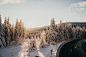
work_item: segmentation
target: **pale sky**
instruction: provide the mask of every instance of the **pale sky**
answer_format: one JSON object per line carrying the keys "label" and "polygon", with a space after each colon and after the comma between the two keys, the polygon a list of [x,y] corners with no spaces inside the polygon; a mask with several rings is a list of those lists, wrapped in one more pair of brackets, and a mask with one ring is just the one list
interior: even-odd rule
{"label": "pale sky", "polygon": [[5,15],[7,19],[9,15],[10,21],[11,23],[15,23],[17,18],[18,18],[18,20],[22,19],[22,23],[23,21],[26,28],[30,28],[44,26],[49,25],[52,18],[54,18],[57,24],[58,23],[59,23],[62,18],[63,23],[64,22],[68,21],[73,22],[86,22],[86,0],[0,0],[0,9],[2,20],[2,22],[5,18]]}

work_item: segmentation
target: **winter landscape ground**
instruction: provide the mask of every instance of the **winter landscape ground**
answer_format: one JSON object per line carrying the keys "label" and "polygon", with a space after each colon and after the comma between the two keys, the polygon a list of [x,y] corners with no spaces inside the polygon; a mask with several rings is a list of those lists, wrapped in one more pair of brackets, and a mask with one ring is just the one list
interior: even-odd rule
{"label": "winter landscape ground", "polygon": [[7,57],[12,57],[12,50],[13,52],[13,57],[35,57],[36,55],[42,57],[50,57],[51,55],[51,54],[50,50],[53,49],[53,55],[51,56],[55,56],[58,48],[61,44],[65,42],[66,41],[61,42],[56,45],[50,45],[43,48],[37,49],[39,50],[34,50],[29,53],[28,52],[28,43],[27,45],[28,41],[26,39],[26,43],[25,41],[22,45],[12,45],[5,48],[0,48],[0,56]]}

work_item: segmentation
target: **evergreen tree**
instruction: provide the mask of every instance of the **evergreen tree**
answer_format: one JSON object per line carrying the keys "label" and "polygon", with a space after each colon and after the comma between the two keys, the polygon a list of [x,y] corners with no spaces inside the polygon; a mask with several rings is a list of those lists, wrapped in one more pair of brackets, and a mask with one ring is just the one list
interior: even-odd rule
{"label": "evergreen tree", "polygon": [[18,42],[19,32],[19,23],[17,18],[15,26],[15,31],[14,35],[16,42]]}
{"label": "evergreen tree", "polygon": [[83,34],[82,32],[83,35],[83,39],[85,36],[85,26],[83,26]]}
{"label": "evergreen tree", "polygon": [[71,39],[72,37],[72,26],[69,21],[68,28],[68,39]]}
{"label": "evergreen tree", "polygon": [[7,32],[8,30],[7,25],[7,21],[5,16],[4,25],[3,23],[4,31],[4,36],[6,44],[6,46],[9,45],[8,40],[7,36],[8,38]]}
{"label": "evergreen tree", "polygon": [[73,35],[73,39],[76,39],[76,30],[73,26],[72,31]]}
{"label": "evergreen tree", "polygon": [[47,41],[50,45],[50,42],[54,41],[57,36],[57,32],[56,31],[57,29],[54,19],[55,18],[51,19],[51,23],[49,27],[49,29],[47,29],[46,34],[46,43]]}
{"label": "evergreen tree", "polygon": [[58,40],[58,41],[62,41],[64,38],[64,29],[65,29],[62,23],[62,20],[60,20],[60,24],[58,24],[58,27],[57,27],[59,35]]}
{"label": "evergreen tree", "polygon": [[14,24],[12,24],[11,35],[11,41],[12,41],[16,40],[14,38]]}
{"label": "evergreen tree", "polygon": [[52,30],[56,31],[57,28],[55,22],[54,17],[52,20],[51,18],[50,30]]}
{"label": "evergreen tree", "polygon": [[1,14],[0,17],[0,47],[3,47],[3,39],[2,41],[3,34],[3,30],[2,25]]}
{"label": "evergreen tree", "polygon": [[[15,38],[17,43],[19,44],[23,43],[25,40],[25,28],[23,23],[21,19],[19,23],[17,18],[16,22],[15,29]],[[20,39],[21,39],[21,40],[20,41]],[[20,42],[21,42],[22,43],[20,43]]]}
{"label": "evergreen tree", "polygon": [[10,45],[11,37],[11,25],[9,21],[9,17],[8,16],[7,23],[7,39],[8,45]]}

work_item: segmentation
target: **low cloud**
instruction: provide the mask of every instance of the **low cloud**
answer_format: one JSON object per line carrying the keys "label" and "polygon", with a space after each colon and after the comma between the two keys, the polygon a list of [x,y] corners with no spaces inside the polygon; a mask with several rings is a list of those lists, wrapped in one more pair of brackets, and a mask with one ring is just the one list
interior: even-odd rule
{"label": "low cloud", "polygon": [[78,8],[75,10],[82,11],[80,10],[85,10],[86,2],[86,1],[82,1],[84,2],[80,2],[72,4],[69,6],[69,11],[73,8]]}
{"label": "low cloud", "polygon": [[0,6],[4,4],[9,4],[7,3],[11,4],[18,3],[16,4],[24,2],[27,0],[0,0]]}

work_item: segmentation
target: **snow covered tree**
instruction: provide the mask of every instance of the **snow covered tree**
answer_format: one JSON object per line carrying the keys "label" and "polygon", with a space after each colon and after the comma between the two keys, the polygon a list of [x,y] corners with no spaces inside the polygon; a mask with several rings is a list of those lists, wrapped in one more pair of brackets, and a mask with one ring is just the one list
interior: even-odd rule
{"label": "snow covered tree", "polygon": [[55,23],[54,19],[55,18],[51,19],[51,23],[49,27],[50,28],[46,30],[46,39],[45,37],[46,41],[46,43],[47,41],[49,45],[52,41],[54,41],[57,36],[57,31],[56,33],[57,27]]}
{"label": "snow covered tree", "polygon": [[79,31],[80,33],[79,28],[80,30],[79,26],[76,27],[76,31],[77,37],[75,38],[79,38]]}
{"label": "snow covered tree", "polygon": [[4,46],[3,41],[4,40],[3,35],[3,28],[2,24],[1,15],[0,16],[0,47],[3,47]]}
{"label": "snow covered tree", "polygon": [[73,35],[73,39],[82,38],[83,38],[83,28],[82,28],[78,26],[75,28],[73,26],[72,31]]}
{"label": "snow covered tree", "polygon": [[66,21],[65,28],[65,40],[67,40],[69,38],[68,33],[68,23]]}
{"label": "snow covered tree", "polygon": [[73,39],[76,39],[76,30],[73,26],[72,31],[73,35]]}
{"label": "snow covered tree", "polygon": [[7,39],[8,45],[10,45],[11,37],[11,25],[9,21],[9,17],[8,16],[7,23],[7,32],[6,30],[7,34]]}
{"label": "snow covered tree", "polygon": [[24,42],[25,40],[26,34],[25,36],[26,30],[25,26],[24,28],[24,24],[20,19],[20,21],[19,23],[17,18],[15,28],[13,24],[11,28],[11,23],[9,21],[9,16],[7,20],[6,18],[6,16],[4,22],[2,25],[1,18],[1,14],[0,17],[0,41],[1,47],[3,43],[3,46],[7,46],[10,45],[10,42],[15,40],[17,43],[20,42]]}
{"label": "snow covered tree", "polygon": [[25,28],[23,23],[21,19],[19,25],[19,37],[21,37],[22,41],[23,43],[25,39]]}
{"label": "snow covered tree", "polygon": [[80,26],[79,31],[79,36],[77,37],[81,38],[82,34],[82,28]]}
{"label": "snow covered tree", "polygon": [[56,31],[57,28],[55,22],[54,17],[52,20],[51,18],[50,30],[52,30]]}
{"label": "snow covered tree", "polygon": [[44,30],[43,30],[41,34],[41,38],[43,38],[44,45],[48,44],[47,43],[45,37],[46,39],[46,35],[44,34],[46,34]]}
{"label": "snow covered tree", "polygon": [[[14,33],[17,44],[21,44],[25,41],[25,31],[26,31],[23,23],[21,19],[19,23],[17,18],[16,22],[15,29],[15,35]],[[21,40],[20,41],[20,39],[21,39]],[[22,43],[20,43],[20,42],[21,42]]]}
{"label": "snow covered tree", "polygon": [[69,21],[68,28],[68,39],[71,39],[72,37],[72,23],[71,25]]}
{"label": "snow covered tree", "polygon": [[83,26],[83,32],[82,33],[83,37],[82,38],[86,37],[85,36],[85,26]]}
{"label": "snow covered tree", "polygon": [[44,30],[43,30],[41,34],[41,38],[40,42],[39,47],[42,48],[46,45],[47,45],[46,38],[45,34],[46,34]]}
{"label": "snow covered tree", "polygon": [[61,37],[61,41],[65,40],[64,39],[64,26],[62,25],[63,28],[62,29],[61,34],[60,32]]}
{"label": "snow covered tree", "polygon": [[45,44],[43,40],[43,38],[41,38],[39,47],[42,48],[46,45]]}
{"label": "snow covered tree", "polygon": [[11,33],[11,41],[15,40],[14,37],[14,24],[12,24]]}
{"label": "snow covered tree", "polygon": [[60,20],[60,25],[59,23],[57,27],[59,36],[58,39],[58,41],[60,41],[64,40],[64,29],[65,29],[62,23],[62,20]]}
{"label": "snow covered tree", "polygon": [[[9,16],[7,20],[5,16],[4,24],[3,24],[3,33],[4,35],[3,35],[4,39],[3,40],[6,42],[6,47],[7,45],[10,45],[11,33],[10,31],[11,31],[11,24],[9,23]],[[5,40],[4,39],[5,39]]]}
{"label": "snow covered tree", "polygon": [[4,22],[3,26],[4,30],[3,28],[4,32],[4,39],[5,37],[6,46],[10,45],[9,44],[8,37],[8,32],[7,34],[8,28],[7,27],[7,23],[6,16]]}
{"label": "snow covered tree", "polygon": [[35,39],[31,38],[30,41],[30,50],[35,50],[36,48],[36,43]]}
{"label": "snow covered tree", "polygon": [[58,40],[60,41],[70,39],[73,37],[72,34],[72,23],[71,25],[69,21],[69,25],[66,21],[66,24],[62,24],[62,20],[61,19],[60,24],[59,23],[57,27],[59,35]]}
{"label": "snow covered tree", "polygon": [[19,24],[18,19],[16,20],[15,29],[14,36],[17,43],[17,38],[19,35]]}

